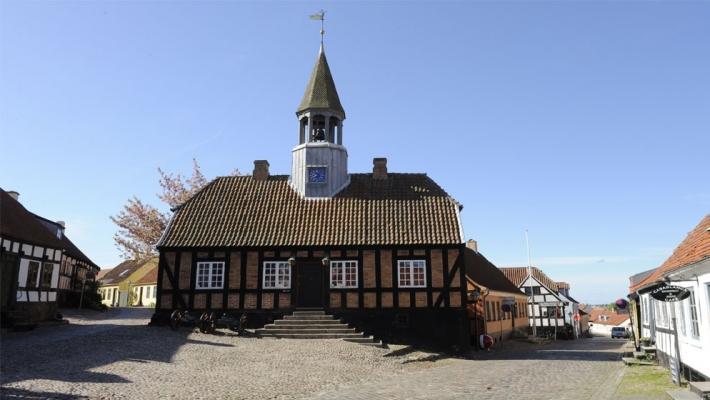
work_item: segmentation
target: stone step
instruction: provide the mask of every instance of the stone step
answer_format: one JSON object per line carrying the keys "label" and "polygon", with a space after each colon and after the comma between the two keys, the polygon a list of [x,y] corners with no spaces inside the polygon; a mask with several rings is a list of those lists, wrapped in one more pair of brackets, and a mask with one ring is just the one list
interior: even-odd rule
{"label": "stone step", "polygon": [[323,310],[295,310],[297,311],[293,311],[292,315],[296,316],[307,315],[325,315],[325,311]]}
{"label": "stone step", "polygon": [[283,338],[298,339],[338,339],[353,338],[362,337],[362,333],[339,333],[335,334],[329,333],[312,333],[302,334],[286,333],[280,334],[264,333],[260,333],[260,336],[265,337]]}
{"label": "stone step", "polygon": [[703,399],[710,398],[710,382],[689,382],[688,387],[690,391],[694,393]]}
{"label": "stone step", "polygon": [[627,357],[622,357],[622,360],[625,365],[630,366],[650,366],[655,365],[655,363],[651,361],[641,360],[635,358]]}
{"label": "stone step", "polygon": [[309,334],[314,333],[321,334],[341,334],[356,333],[355,328],[333,329],[294,329],[288,328],[290,329],[257,329],[255,333],[262,334]]}
{"label": "stone step", "polygon": [[284,320],[332,320],[335,318],[331,315],[286,315],[285,317],[284,315]]}
{"label": "stone step", "polygon": [[301,319],[289,320],[285,320],[281,319],[283,320],[278,320],[274,321],[274,324],[279,326],[284,325],[343,325],[342,321],[334,319],[324,320],[316,319],[318,320],[309,320],[311,319],[305,320]]}
{"label": "stone step", "polygon": [[657,349],[656,350],[656,346],[642,346],[640,347],[641,351],[642,351],[646,353],[655,353]]}
{"label": "stone step", "polygon": [[686,389],[674,389],[670,390],[665,391],[671,399],[676,400],[704,400],[700,396]]}
{"label": "stone step", "polygon": [[342,339],[345,341],[367,346],[385,348],[384,342],[383,344],[382,341],[377,341],[371,336],[366,336],[368,337],[356,338],[350,338]]}
{"label": "stone step", "polygon": [[270,324],[264,326],[264,329],[355,329],[351,328],[346,324]]}
{"label": "stone step", "polygon": [[642,352],[638,351],[634,351],[633,353],[633,357],[638,359],[645,358],[649,353]]}

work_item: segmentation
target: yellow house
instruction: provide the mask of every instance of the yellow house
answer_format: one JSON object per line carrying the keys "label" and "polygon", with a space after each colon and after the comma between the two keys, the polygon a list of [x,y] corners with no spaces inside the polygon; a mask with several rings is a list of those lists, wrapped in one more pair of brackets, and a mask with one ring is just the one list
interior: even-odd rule
{"label": "yellow house", "polygon": [[469,241],[465,250],[465,259],[468,302],[467,308],[471,324],[470,328],[472,337],[476,338],[482,334],[490,335],[498,343],[508,340],[517,334],[526,335],[529,325],[527,314],[527,296],[507,279],[503,273],[481,254],[477,250],[476,241]]}
{"label": "yellow house", "polygon": [[[99,291],[102,297],[102,303],[108,306],[113,307],[146,306],[155,302],[154,287],[151,291],[152,299],[145,296],[149,294],[147,287],[151,287],[150,279],[144,280],[143,278],[150,275],[151,271],[155,270],[154,274],[157,276],[158,257],[153,257],[142,260],[128,260],[123,262],[106,273],[99,281]],[[156,287],[155,282],[151,286]],[[135,298],[140,295],[140,299]]]}

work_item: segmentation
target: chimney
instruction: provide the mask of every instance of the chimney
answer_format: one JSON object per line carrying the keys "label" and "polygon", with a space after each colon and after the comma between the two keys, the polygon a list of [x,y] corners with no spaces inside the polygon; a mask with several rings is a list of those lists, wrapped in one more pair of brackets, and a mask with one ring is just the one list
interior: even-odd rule
{"label": "chimney", "polygon": [[472,239],[469,239],[466,243],[466,247],[476,252],[478,252],[478,248],[477,241]]}
{"label": "chimney", "polygon": [[387,158],[373,158],[373,179],[387,179]]}
{"label": "chimney", "polygon": [[269,164],[267,160],[255,160],[254,162],[253,179],[259,181],[264,181],[268,179],[269,175]]}
{"label": "chimney", "polygon": [[19,192],[13,191],[7,191],[7,194],[11,196],[14,200],[19,201]]}

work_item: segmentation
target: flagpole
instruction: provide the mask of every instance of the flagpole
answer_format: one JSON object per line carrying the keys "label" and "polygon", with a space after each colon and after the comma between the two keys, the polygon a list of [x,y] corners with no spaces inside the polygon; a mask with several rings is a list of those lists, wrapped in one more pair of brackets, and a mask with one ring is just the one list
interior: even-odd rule
{"label": "flagpole", "polygon": [[530,292],[531,306],[531,311],[533,324],[532,327],[532,331],[534,338],[536,335],[536,325],[535,306],[535,302],[533,290],[532,279],[532,271],[531,258],[530,247],[529,242],[528,231],[526,228],[525,234],[527,250],[528,260],[527,272]]}

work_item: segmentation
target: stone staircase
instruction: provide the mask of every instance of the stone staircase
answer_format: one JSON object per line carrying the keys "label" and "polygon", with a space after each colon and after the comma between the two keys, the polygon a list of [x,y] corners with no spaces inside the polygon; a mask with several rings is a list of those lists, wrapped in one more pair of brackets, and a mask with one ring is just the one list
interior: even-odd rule
{"label": "stone staircase", "polygon": [[383,347],[382,342],[374,340],[373,336],[365,336],[362,332],[357,332],[355,328],[350,328],[348,324],[325,313],[324,309],[297,309],[290,315],[286,315],[283,319],[274,321],[274,323],[266,325],[262,328],[256,330],[256,334],[262,337],[301,339],[340,339],[365,345]]}

